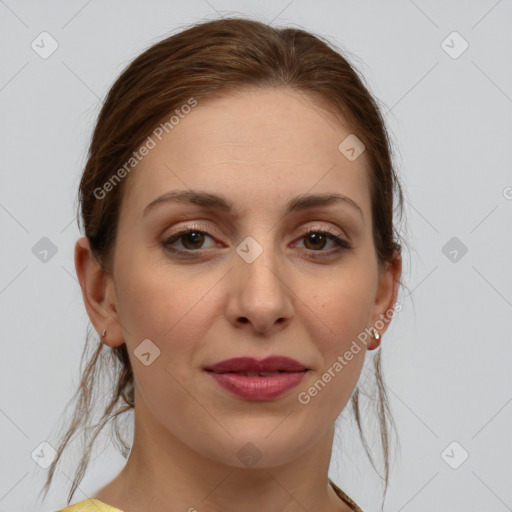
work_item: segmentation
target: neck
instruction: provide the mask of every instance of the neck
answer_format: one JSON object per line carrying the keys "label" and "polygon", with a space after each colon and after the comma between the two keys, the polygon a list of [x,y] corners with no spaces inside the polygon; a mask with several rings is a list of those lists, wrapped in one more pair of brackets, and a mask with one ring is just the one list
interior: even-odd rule
{"label": "neck", "polygon": [[154,418],[145,406],[144,401],[139,399],[136,403],[134,441],[127,464],[116,478],[93,497],[126,512],[141,512],[147,510],[188,510],[208,510],[212,512],[238,509],[250,512],[286,512],[310,510],[334,511],[339,512],[351,509],[339,499],[328,482],[328,474],[335,426],[331,426],[312,448],[283,465],[258,469],[258,463],[253,467],[234,467],[205,456],[190,449]]}

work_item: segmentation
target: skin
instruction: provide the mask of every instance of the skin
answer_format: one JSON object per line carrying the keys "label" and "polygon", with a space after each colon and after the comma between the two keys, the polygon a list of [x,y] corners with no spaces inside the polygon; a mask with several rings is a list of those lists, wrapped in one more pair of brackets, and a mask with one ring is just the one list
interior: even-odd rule
{"label": "skin", "polygon": [[[86,237],[76,241],[75,264],[88,314],[97,331],[108,330],[104,342],[114,348],[126,342],[135,376],[135,433],[133,447],[124,470],[93,497],[128,512],[148,510],[177,510],[316,511],[350,511],[327,483],[335,421],[349,400],[359,378],[366,352],[377,346],[372,337],[343,369],[306,406],[298,402],[298,393],[309,389],[366,328],[371,326],[395,305],[401,268],[400,256],[388,267],[378,266],[373,239],[370,199],[365,154],[350,162],[337,148],[350,131],[310,98],[287,89],[241,91],[222,98],[202,100],[142,161],[128,177],[122,203],[112,275],[104,274],[93,257]],[[278,354],[292,357],[310,369],[303,382],[283,396],[267,403],[245,401],[223,390],[202,367],[245,354],[257,358]],[[187,203],[161,203],[143,216],[144,207],[166,191],[190,189],[225,195],[234,205],[234,213],[218,212]],[[350,197],[363,212],[340,203],[283,215],[286,202],[298,195],[335,192]],[[199,222],[205,234],[202,244],[185,235],[169,245],[196,255],[185,260],[163,247],[164,240],[181,228]],[[336,244],[328,239],[323,243],[304,236],[307,229],[328,230],[351,243],[352,249],[336,252]],[[264,250],[256,260],[249,264],[235,252],[238,245],[250,235]],[[160,349],[160,356],[146,367],[133,353],[144,339],[149,339]],[[236,453],[250,441],[263,455],[256,465],[247,468]]]}

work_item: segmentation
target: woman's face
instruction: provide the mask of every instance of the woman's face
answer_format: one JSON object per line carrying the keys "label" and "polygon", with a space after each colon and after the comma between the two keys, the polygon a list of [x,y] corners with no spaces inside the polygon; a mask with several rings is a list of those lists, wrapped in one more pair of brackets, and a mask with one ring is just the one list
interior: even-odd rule
{"label": "woman's face", "polygon": [[[314,446],[329,430],[349,400],[360,375],[367,347],[357,338],[393,305],[396,297],[395,274],[379,271],[373,239],[369,187],[364,155],[350,160],[338,148],[350,133],[311,99],[287,89],[245,91],[218,99],[202,100],[174,126],[147,154],[127,179],[115,248],[113,274],[108,286],[122,338],[108,337],[111,345],[126,343],[135,375],[137,420],[156,426],[159,432],[212,459],[243,468],[239,449],[260,451],[259,467],[283,464]],[[296,386],[277,396],[244,398],[224,388],[205,368],[221,361],[239,357],[262,359],[274,355],[291,357],[308,369]],[[222,201],[166,200],[149,205],[168,192],[187,192],[222,197]],[[296,200],[333,194],[349,198],[312,206]],[[309,392],[330,368],[330,381]],[[182,229],[196,231],[170,241],[165,242]],[[353,350],[350,362],[344,356],[355,340],[360,351]],[[334,236],[351,245],[349,249],[336,244]],[[116,332],[109,318],[108,332]]]}

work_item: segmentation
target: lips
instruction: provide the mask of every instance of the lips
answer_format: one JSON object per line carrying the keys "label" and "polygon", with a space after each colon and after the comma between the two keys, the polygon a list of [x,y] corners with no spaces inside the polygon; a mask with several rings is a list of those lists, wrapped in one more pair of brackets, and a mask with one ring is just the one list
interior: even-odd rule
{"label": "lips", "polygon": [[300,383],[305,377],[309,369],[294,359],[282,356],[272,356],[260,361],[253,358],[245,357],[229,359],[204,368],[207,373],[224,389],[241,399],[251,401],[271,401],[283,396]]}
{"label": "lips", "polygon": [[297,361],[288,357],[282,356],[271,356],[259,361],[256,359],[248,357],[242,357],[225,360],[210,366],[206,366],[204,370],[219,374],[226,373],[236,373],[248,376],[267,376],[287,372],[303,372],[309,370],[304,365]]}

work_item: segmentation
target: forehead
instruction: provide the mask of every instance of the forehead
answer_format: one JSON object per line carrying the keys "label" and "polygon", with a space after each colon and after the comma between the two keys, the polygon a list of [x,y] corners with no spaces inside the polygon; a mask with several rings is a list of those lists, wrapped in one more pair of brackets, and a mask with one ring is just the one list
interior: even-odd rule
{"label": "forehead", "polygon": [[156,197],[171,190],[200,189],[229,196],[243,210],[250,206],[268,208],[301,194],[335,192],[349,196],[363,208],[369,208],[369,196],[365,154],[352,161],[339,151],[339,145],[351,134],[350,127],[341,123],[325,105],[304,94],[288,89],[249,89],[221,97],[198,100],[197,105],[188,114],[180,116],[178,122],[160,136],[161,140],[152,135],[155,145],[130,174],[123,199],[123,210],[136,212],[139,217],[145,206]]}

